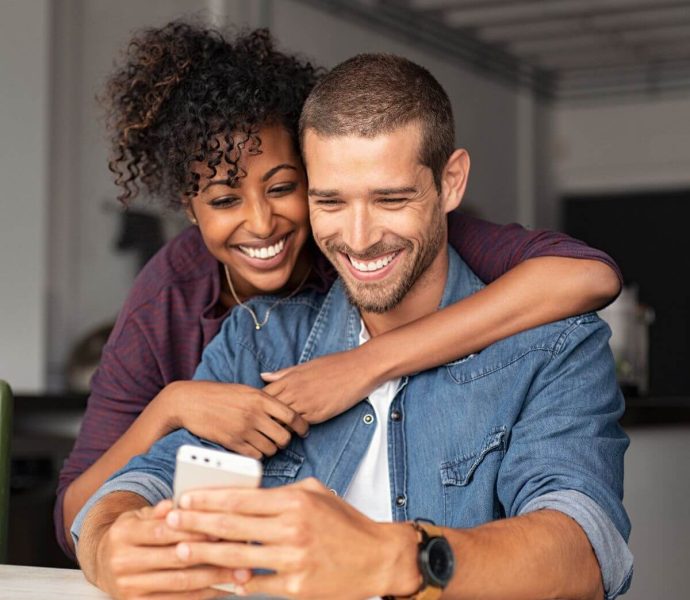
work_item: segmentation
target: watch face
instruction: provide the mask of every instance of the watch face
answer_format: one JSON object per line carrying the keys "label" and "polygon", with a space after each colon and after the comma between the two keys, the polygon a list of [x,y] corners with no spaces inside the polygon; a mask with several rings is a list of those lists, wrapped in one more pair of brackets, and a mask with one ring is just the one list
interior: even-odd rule
{"label": "watch face", "polygon": [[432,580],[432,583],[439,587],[445,587],[452,577],[454,570],[454,559],[452,551],[449,544],[445,538],[432,538],[426,548],[427,552],[429,572]]}

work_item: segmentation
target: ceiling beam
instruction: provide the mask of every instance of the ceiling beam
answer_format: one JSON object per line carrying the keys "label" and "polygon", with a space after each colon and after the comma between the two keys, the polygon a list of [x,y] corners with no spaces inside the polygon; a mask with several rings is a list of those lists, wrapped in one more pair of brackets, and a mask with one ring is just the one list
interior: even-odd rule
{"label": "ceiling beam", "polygon": [[529,23],[533,24],[547,21],[589,18],[602,15],[624,15],[639,11],[646,11],[682,7],[687,7],[687,0],[551,0],[545,3],[526,0],[528,1],[515,3],[512,9],[500,7],[471,10],[455,10],[446,12],[443,19],[450,25],[458,27],[482,27],[487,26],[510,25],[521,23]]}
{"label": "ceiling beam", "polygon": [[[565,35],[589,34],[593,31],[599,32],[603,34],[622,31],[626,32],[660,30],[667,28],[672,28],[681,24],[690,23],[690,4],[677,9],[658,10],[627,14],[607,18],[594,15],[586,18],[576,20],[570,19],[560,19],[535,23],[524,23],[516,25],[500,26],[495,27],[489,26],[477,30],[481,38],[488,42],[501,42],[505,41],[514,42],[560,39]],[[639,17],[631,20],[630,15]]]}

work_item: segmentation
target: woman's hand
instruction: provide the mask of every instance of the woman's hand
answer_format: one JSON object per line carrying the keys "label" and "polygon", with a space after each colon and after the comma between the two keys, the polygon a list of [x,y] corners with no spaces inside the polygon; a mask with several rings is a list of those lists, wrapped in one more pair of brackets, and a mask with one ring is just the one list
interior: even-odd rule
{"label": "woman's hand", "polygon": [[377,363],[369,357],[365,345],[349,351],[336,353],[317,358],[305,363],[270,373],[262,373],[262,378],[270,383],[262,390],[303,416],[311,424],[323,422],[346,411],[363,399],[380,384]]}
{"label": "woman's hand", "polygon": [[306,420],[295,410],[261,390],[249,386],[236,384],[198,381],[178,381],[167,386],[152,402],[159,403],[155,410],[166,418],[167,427],[170,431],[183,427],[200,437],[219,444],[232,451],[259,459],[265,456],[272,456],[280,449],[288,445],[293,432],[303,436],[307,434],[309,426]]}

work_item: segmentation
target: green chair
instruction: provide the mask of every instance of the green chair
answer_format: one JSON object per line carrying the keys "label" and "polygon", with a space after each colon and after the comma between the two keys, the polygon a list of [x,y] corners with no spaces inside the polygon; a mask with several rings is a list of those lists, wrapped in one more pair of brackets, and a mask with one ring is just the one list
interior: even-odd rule
{"label": "green chair", "polygon": [[7,542],[9,518],[10,474],[10,442],[12,430],[13,396],[10,386],[4,381],[0,379],[0,564],[6,563],[7,554]]}

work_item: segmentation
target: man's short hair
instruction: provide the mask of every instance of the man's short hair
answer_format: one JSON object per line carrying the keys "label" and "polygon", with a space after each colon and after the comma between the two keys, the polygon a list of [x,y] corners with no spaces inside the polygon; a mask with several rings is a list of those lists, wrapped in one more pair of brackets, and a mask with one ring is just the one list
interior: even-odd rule
{"label": "man's short hair", "polygon": [[360,54],[341,63],[322,78],[309,95],[302,111],[299,126],[300,141],[303,145],[305,132],[310,129],[323,137],[351,135],[369,138],[391,132],[412,122],[418,121],[421,127],[420,162],[432,170],[436,187],[440,191],[443,168],[454,150],[454,122],[450,100],[445,91],[429,71],[405,58],[388,54]]}

